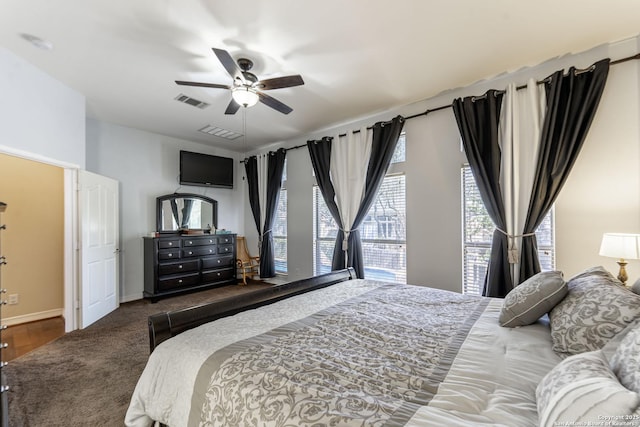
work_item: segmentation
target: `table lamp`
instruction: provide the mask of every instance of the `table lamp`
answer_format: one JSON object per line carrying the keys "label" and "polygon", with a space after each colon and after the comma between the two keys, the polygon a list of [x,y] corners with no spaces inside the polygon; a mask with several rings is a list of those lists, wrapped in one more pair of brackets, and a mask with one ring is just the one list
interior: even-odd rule
{"label": "table lamp", "polygon": [[617,262],[620,266],[617,278],[625,285],[628,278],[626,270],[627,259],[640,259],[640,235],[636,234],[618,233],[604,233],[600,249],[599,255],[614,258],[618,258]]}

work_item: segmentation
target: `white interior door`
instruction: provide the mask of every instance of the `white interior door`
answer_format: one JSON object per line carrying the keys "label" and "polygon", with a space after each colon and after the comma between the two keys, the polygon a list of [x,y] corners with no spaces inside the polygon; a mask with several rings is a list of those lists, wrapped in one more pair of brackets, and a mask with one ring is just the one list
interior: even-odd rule
{"label": "white interior door", "polygon": [[78,174],[79,188],[78,197],[80,233],[81,242],[80,247],[80,327],[84,328],[116,309],[119,305],[118,261],[119,255],[118,198],[118,181],[82,170]]}

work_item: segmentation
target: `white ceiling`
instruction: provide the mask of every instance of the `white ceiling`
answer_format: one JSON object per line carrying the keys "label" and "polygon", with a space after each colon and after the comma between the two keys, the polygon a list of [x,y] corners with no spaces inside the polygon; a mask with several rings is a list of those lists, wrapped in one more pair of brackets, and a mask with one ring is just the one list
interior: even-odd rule
{"label": "white ceiling", "polygon": [[[101,120],[238,151],[246,151],[265,144],[286,140],[353,119],[431,97],[447,89],[463,86],[500,73],[535,64],[569,52],[579,52],[600,44],[636,35],[639,30],[640,0],[546,0],[528,1],[506,0],[235,0],[2,0],[0,11],[0,45],[86,96],[87,115]],[[225,90],[177,86],[175,79],[227,84],[233,82],[211,50],[212,46],[229,51],[234,58],[246,57],[256,62],[252,71],[261,79],[300,73],[306,85],[267,92],[294,109],[286,116],[260,103],[246,111],[246,137],[232,142],[198,132],[203,126],[212,125],[243,133],[243,109],[233,116],[223,115],[231,94]],[[39,50],[20,37],[24,32],[52,42],[53,51]],[[211,104],[203,110],[173,100],[180,92]]]}

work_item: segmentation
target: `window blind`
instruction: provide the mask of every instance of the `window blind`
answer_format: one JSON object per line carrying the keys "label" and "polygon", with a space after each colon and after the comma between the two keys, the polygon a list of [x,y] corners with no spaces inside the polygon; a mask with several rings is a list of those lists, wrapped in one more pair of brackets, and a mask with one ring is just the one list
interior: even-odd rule
{"label": "window blind", "polygon": [[[483,289],[487,266],[490,255],[492,237],[495,227],[484,206],[470,166],[464,165],[461,172],[462,191],[463,229],[463,280],[462,289],[463,293],[476,294],[480,295]],[[538,244],[538,253],[542,270],[547,271],[555,269],[554,211],[553,207],[543,221],[536,232],[536,236]]]}
{"label": "window blind", "polygon": [[[400,283],[406,283],[406,179],[404,173],[385,177],[375,200],[360,227],[360,233],[362,244],[366,278],[382,280]],[[331,270],[331,262],[338,228],[329,211],[318,187],[314,186],[313,194],[314,206],[314,274],[321,274]]]}

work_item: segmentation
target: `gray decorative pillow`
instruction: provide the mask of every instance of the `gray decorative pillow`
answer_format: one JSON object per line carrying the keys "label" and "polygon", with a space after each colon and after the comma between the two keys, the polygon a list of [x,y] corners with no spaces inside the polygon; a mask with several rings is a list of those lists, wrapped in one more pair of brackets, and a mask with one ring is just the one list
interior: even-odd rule
{"label": "gray decorative pillow", "polygon": [[568,291],[567,285],[563,279],[562,271],[547,271],[538,273],[520,284],[507,294],[504,301],[500,315],[499,320],[500,325],[504,327],[513,327],[529,325],[535,322],[542,316],[547,313],[564,298]]}
{"label": "gray decorative pillow", "polygon": [[627,389],[619,382],[601,351],[598,350],[568,357],[553,368],[541,381],[536,390],[536,397],[540,426],[554,426],[563,423],[573,423],[570,425],[588,425],[588,422],[600,422],[608,417],[622,417],[629,416],[637,410],[640,403],[640,395]]}
{"label": "gray decorative pillow", "polygon": [[640,318],[637,318],[636,320],[628,324],[626,328],[615,336],[615,337],[608,341],[606,345],[602,347],[602,351],[607,360],[611,363],[612,360],[620,344],[629,332],[636,328],[636,327],[640,327]]}
{"label": "gray decorative pillow", "polygon": [[567,283],[569,291],[565,298],[552,309],[549,315],[553,346],[553,350],[562,355],[576,354],[601,348],[610,340],[623,330],[630,323],[640,316],[640,296],[629,291],[603,267],[593,267],[571,278]]}
{"label": "gray decorative pillow", "polygon": [[623,385],[630,390],[640,393],[640,322],[629,331],[619,345],[610,362],[612,370]]}

